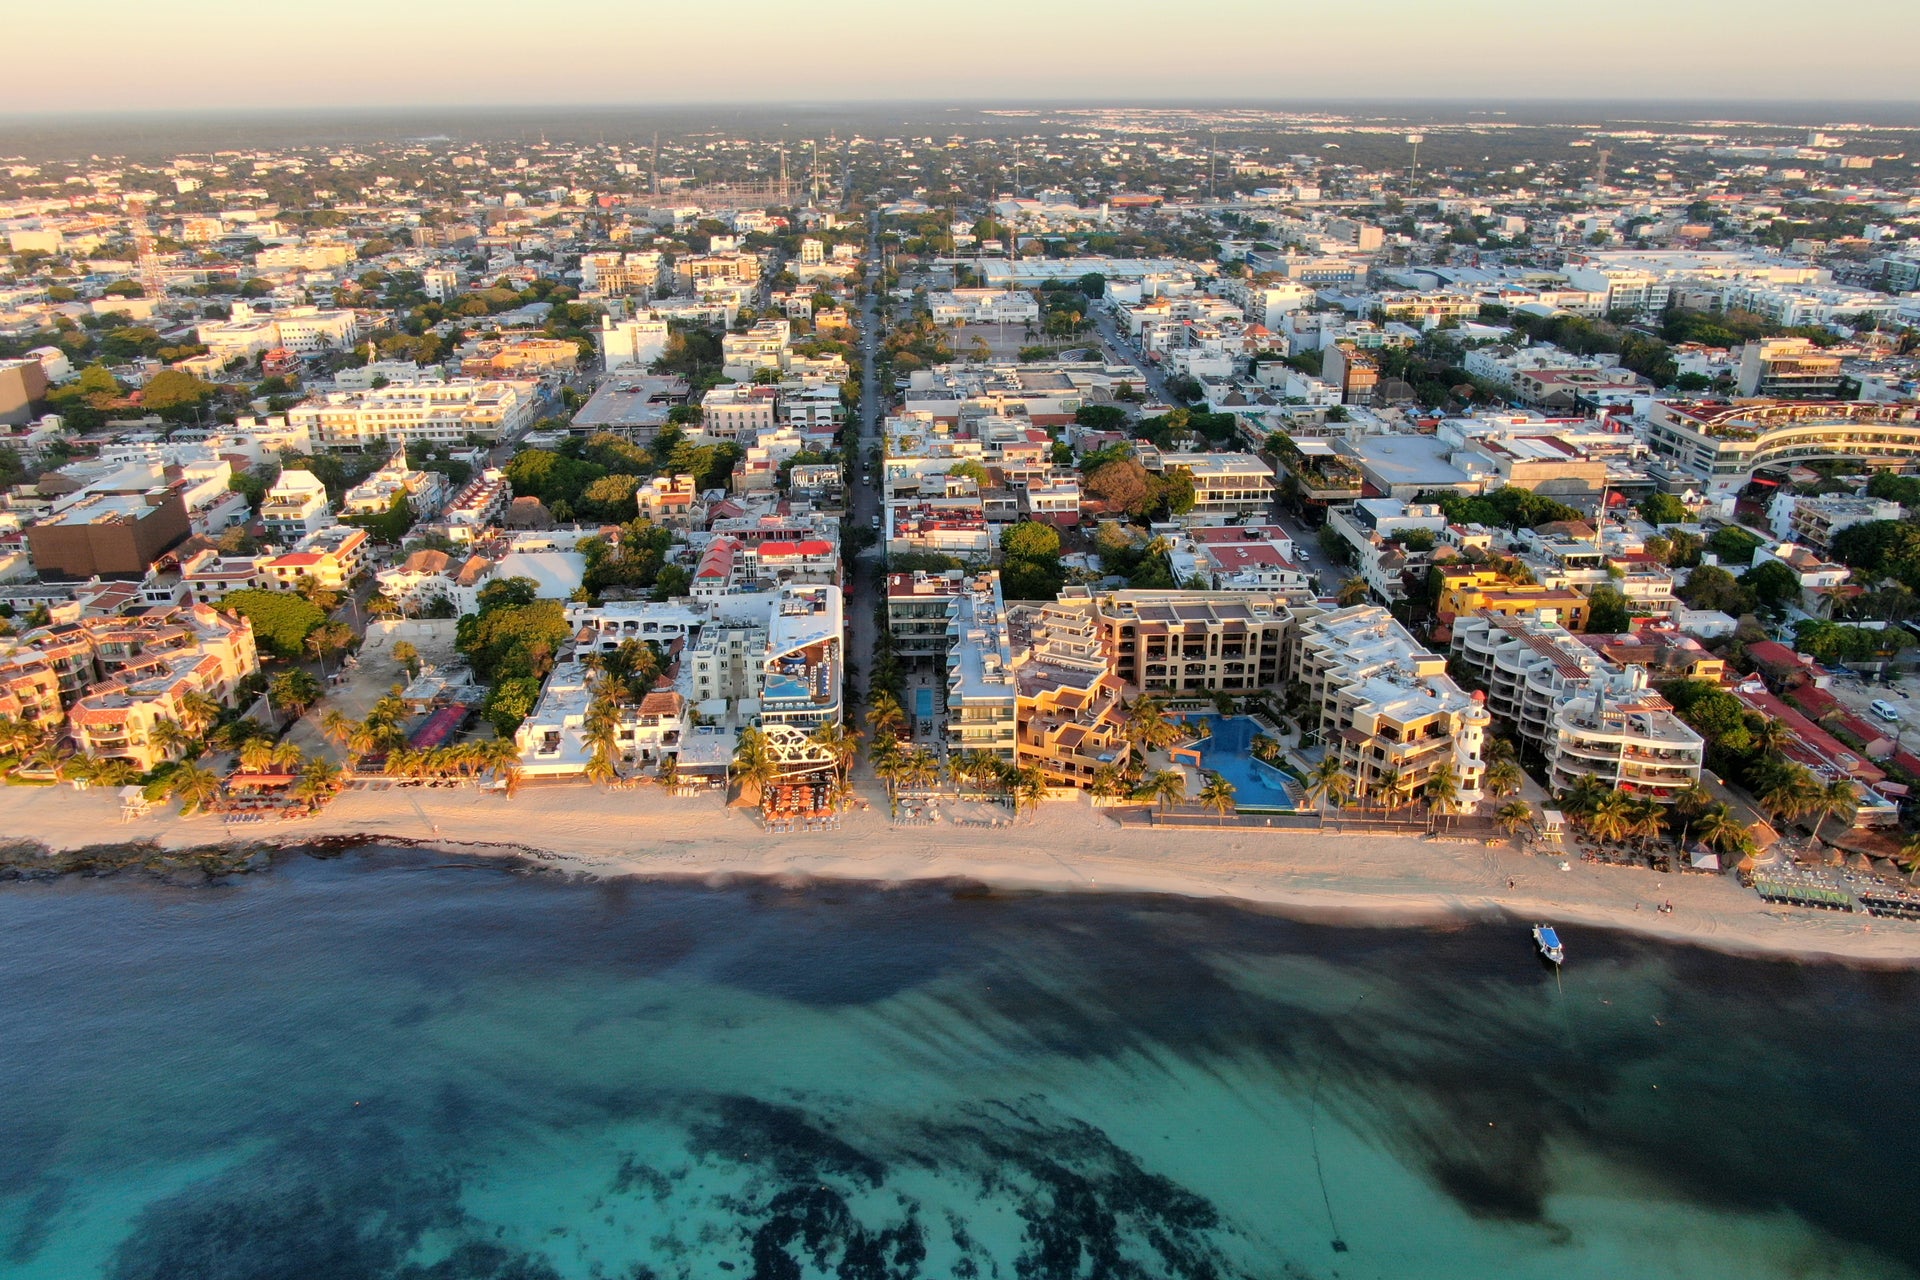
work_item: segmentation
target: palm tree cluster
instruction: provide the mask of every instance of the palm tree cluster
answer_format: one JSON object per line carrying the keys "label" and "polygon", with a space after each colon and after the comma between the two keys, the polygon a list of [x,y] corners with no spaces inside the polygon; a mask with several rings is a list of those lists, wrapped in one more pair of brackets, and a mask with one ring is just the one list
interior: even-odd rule
{"label": "palm tree cluster", "polygon": [[321,719],[321,732],[346,753],[350,767],[357,769],[366,761],[380,757],[382,773],[390,777],[413,778],[474,777],[490,770],[506,780],[510,792],[519,782],[519,752],[512,740],[500,738],[473,740],[427,749],[409,747],[409,735],[403,724],[410,712],[397,693],[397,686],[370,708],[365,718],[356,721],[336,710],[329,710]]}
{"label": "palm tree cluster", "polygon": [[1657,801],[1628,795],[1591,776],[1583,776],[1558,797],[1558,804],[1569,818],[1584,825],[1597,839],[1615,841],[1638,838],[1643,845],[1671,831],[1683,846],[1694,838],[1720,852],[1744,854],[1752,849],[1752,833],[1724,802],[1715,802],[1711,793],[1697,781],[1673,794],[1671,807]]}

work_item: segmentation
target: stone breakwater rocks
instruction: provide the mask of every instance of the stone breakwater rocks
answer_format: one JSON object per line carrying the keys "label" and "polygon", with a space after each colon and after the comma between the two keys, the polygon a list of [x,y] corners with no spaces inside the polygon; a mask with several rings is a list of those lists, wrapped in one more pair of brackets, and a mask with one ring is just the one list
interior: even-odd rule
{"label": "stone breakwater rocks", "polygon": [[265,870],[271,865],[272,848],[258,843],[214,845],[190,850],[167,850],[152,842],[140,841],[55,850],[33,841],[0,845],[0,881],[39,881],[73,875],[90,876],[141,874],[172,884],[203,884],[225,877]]}

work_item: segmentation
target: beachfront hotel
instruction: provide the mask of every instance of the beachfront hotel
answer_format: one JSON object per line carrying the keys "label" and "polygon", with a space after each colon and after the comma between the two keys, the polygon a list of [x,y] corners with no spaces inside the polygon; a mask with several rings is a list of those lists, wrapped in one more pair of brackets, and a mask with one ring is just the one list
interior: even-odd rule
{"label": "beachfront hotel", "polygon": [[1441,763],[1450,766],[1460,802],[1477,801],[1485,768],[1483,745],[1491,719],[1482,696],[1465,693],[1446,672],[1446,659],[1423,648],[1380,606],[1359,605],[1322,613],[1307,605],[1294,612],[1288,643],[1288,672],[1319,709],[1319,734],[1326,751],[1345,766],[1359,793],[1382,798],[1390,791],[1402,798],[1417,795]]}
{"label": "beachfront hotel", "polygon": [[1487,710],[1545,758],[1553,791],[1563,791],[1581,776],[1593,776],[1612,788],[1665,801],[1701,776],[1706,743],[1649,685],[1645,666],[1616,664],[1554,622],[1483,611],[1455,623],[1451,655],[1485,692]]}
{"label": "beachfront hotel", "polygon": [[1100,767],[1124,762],[1129,748],[1123,737],[1123,684],[1115,671],[1091,600],[1015,606],[1009,617],[1015,693],[1016,760],[1019,765],[1038,767],[1050,786],[1087,787]]}
{"label": "beachfront hotel", "polygon": [[188,723],[184,700],[191,694],[204,695],[223,705],[233,705],[245,681],[260,669],[252,628],[243,617],[199,605],[148,611],[138,616],[92,616],[27,632],[0,661],[0,715],[54,728],[63,720],[78,748],[87,755],[125,760],[143,771],[183,754],[188,743],[167,747],[153,739],[153,727],[162,719]]}
{"label": "beachfront hotel", "polygon": [[950,751],[984,751],[1007,763],[1015,762],[1017,701],[1013,669],[1012,643],[998,572],[987,572],[970,579],[949,603],[947,666],[947,743]]}
{"label": "beachfront hotel", "polygon": [[1276,686],[1282,673],[1282,648],[1290,617],[1290,601],[1304,597],[1264,591],[1126,590],[1093,595],[1084,587],[1067,587],[1060,593],[1061,602],[1076,607],[1090,602],[1114,661],[1116,674],[1129,689],[1158,694],[1248,693]]}

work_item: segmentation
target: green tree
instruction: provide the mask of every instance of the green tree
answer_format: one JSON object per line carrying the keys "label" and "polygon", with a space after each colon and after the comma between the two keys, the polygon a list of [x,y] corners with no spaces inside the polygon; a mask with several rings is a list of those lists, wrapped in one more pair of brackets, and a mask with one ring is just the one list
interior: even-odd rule
{"label": "green tree", "polygon": [[292,668],[275,674],[269,684],[268,695],[273,706],[297,719],[318,701],[323,691],[319,682],[312,674],[301,668]]}
{"label": "green tree", "polygon": [[1595,586],[1588,595],[1588,615],[1586,629],[1590,634],[1616,634],[1626,632],[1631,624],[1629,602],[1618,589],[1603,584]]}
{"label": "green tree", "polygon": [[143,407],[171,421],[189,421],[195,419],[200,409],[214,396],[214,387],[190,374],[177,370],[167,369],[154,374],[141,390],[141,403]]}
{"label": "green tree", "polygon": [[1724,565],[1746,565],[1750,563],[1754,552],[1762,545],[1760,538],[1739,526],[1725,525],[1715,531],[1706,541],[1706,548],[1715,554]]}
{"label": "green tree", "polygon": [[1675,495],[1657,492],[1650,495],[1639,504],[1638,510],[1642,519],[1656,526],[1690,523],[1693,516]]}
{"label": "green tree", "polygon": [[239,613],[251,623],[257,644],[277,658],[292,660],[302,655],[307,635],[326,621],[326,614],[312,604],[293,593],[258,589],[247,589],[230,593],[221,603],[221,608]]}
{"label": "green tree", "polygon": [[1007,528],[1001,538],[1003,594],[1009,600],[1050,600],[1056,598],[1064,579],[1064,571],[1061,564],[1059,534],[1054,528],[1041,522],[1021,521]]}

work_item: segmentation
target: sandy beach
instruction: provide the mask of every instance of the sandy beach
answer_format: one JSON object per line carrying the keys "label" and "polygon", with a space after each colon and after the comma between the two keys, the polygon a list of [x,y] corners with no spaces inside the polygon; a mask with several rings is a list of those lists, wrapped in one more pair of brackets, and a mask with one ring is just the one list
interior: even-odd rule
{"label": "sandy beach", "polygon": [[[894,827],[880,809],[849,814],[841,831],[769,835],[749,811],[723,808],[716,794],[675,799],[650,786],[626,792],[569,785],[526,788],[513,798],[467,789],[348,790],[316,819],[231,826],[214,817],[181,818],[170,807],[124,822],[114,795],[61,788],[9,787],[0,792],[0,828],[58,851],[143,840],[176,851],[229,843],[293,844],[324,837],[358,837],[502,854],[527,852],[581,874],[709,878],[737,876],[894,882],[956,879],[1012,890],[1157,893],[1226,899],[1296,915],[1361,923],[1430,923],[1503,916],[1615,928],[1732,952],[1894,964],[1920,964],[1920,924],[1770,906],[1730,877],[1691,876],[1560,861],[1501,845],[1290,831],[1122,827],[1084,802],[1050,802],[1010,827]],[[1655,909],[1669,899],[1676,909],[1669,916]]]}

